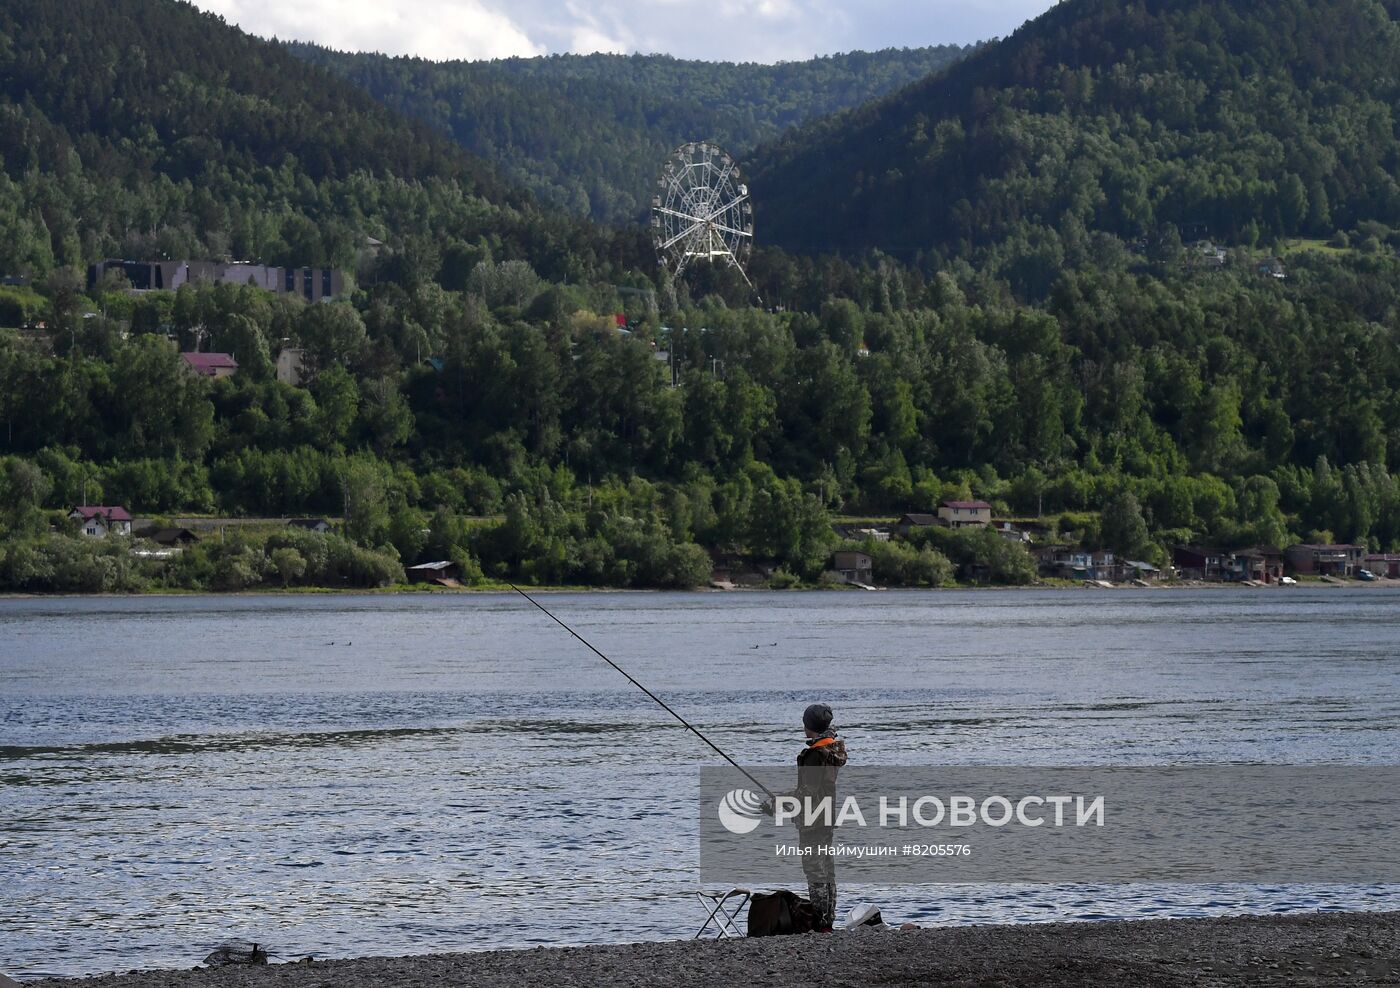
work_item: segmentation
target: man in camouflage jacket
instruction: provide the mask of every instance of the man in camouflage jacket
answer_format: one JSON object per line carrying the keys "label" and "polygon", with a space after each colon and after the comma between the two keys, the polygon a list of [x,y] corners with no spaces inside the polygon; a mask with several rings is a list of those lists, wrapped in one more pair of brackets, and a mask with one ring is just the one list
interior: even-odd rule
{"label": "man in camouflage jacket", "polygon": [[811,850],[801,857],[802,864],[815,917],[815,928],[820,931],[829,931],[834,924],[836,912],[836,877],[834,856],[820,851],[834,846],[834,829],[830,821],[837,811],[836,786],[838,770],[848,762],[845,743],[832,728],[833,712],[826,704],[814,703],[804,711],[803,720],[807,743],[797,756],[798,772],[798,788],[791,794],[803,801],[803,814],[809,799],[814,806],[829,798],[832,816],[808,826],[802,816],[798,816],[799,846]]}

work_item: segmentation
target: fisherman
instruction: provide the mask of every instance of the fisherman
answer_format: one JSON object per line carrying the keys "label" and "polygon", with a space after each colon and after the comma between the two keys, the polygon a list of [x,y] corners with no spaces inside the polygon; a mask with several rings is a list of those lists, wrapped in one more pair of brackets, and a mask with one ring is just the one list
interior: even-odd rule
{"label": "fisherman", "polygon": [[798,788],[791,794],[802,801],[802,810],[797,818],[799,844],[806,852],[800,857],[808,885],[809,898],[814,912],[814,929],[819,932],[831,932],[836,914],[836,888],[835,857],[830,851],[834,844],[834,822],[830,816],[821,817],[808,826],[805,819],[806,805],[818,806],[826,799],[834,814],[836,805],[836,786],[838,770],[848,761],[844,742],[832,728],[833,710],[825,703],[812,703],[805,710],[802,716],[807,745],[798,753]]}

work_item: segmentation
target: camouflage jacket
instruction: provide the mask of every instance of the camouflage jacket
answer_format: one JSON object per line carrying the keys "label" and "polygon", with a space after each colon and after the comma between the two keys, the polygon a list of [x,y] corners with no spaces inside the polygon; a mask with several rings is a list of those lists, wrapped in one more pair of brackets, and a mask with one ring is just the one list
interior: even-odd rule
{"label": "camouflage jacket", "polygon": [[803,800],[810,799],[814,804],[820,800],[829,797],[835,801],[838,770],[847,763],[848,756],[844,742],[835,732],[828,730],[818,737],[810,740],[797,756],[798,772],[798,785],[791,795]]}

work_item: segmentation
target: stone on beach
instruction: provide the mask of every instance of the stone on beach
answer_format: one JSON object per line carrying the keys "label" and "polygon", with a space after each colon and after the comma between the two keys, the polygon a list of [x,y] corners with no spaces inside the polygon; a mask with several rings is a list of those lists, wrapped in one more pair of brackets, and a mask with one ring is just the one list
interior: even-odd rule
{"label": "stone on beach", "polygon": [[209,967],[220,967],[232,965],[266,965],[268,961],[266,949],[258,943],[235,941],[221,945],[203,959],[202,963]]}

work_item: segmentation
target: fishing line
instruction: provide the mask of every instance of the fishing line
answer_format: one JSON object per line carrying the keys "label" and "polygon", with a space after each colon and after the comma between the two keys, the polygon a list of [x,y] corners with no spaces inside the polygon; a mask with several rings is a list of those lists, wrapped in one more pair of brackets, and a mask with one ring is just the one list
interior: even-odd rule
{"label": "fishing line", "polygon": [[516,592],[613,668],[670,714],[686,728],[694,734],[772,799],[776,797],[772,790],[765,786],[716,745],[668,704],[636,679],[628,672],[528,594],[513,584],[507,584]]}

